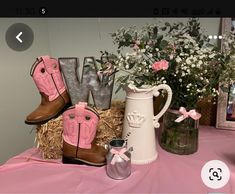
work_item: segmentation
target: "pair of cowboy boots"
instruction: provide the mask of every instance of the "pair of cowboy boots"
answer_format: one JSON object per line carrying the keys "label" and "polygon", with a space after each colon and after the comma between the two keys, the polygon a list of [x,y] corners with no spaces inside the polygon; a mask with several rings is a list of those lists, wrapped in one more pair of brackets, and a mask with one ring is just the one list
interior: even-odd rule
{"label": "pair of cowboy boots", "polygon": [[25,123],[31,125],[38,125],[43,124],[52,119],[62,114],[63,120],[63,156],[62,163],[85,164],[95,166],[101,166],[105,164],[106,150],[102,147],[95,144],[93,140],[95,139],[99,116],[97,112],[86,104],[81,102],[71,107],[71,100],[64,82],[59,64],[57,60],[48,56],[40,56],[36,61],[31,68],[30,74],[32,77],[38,89],[41,96],[41,103],[35,110],[26,117]]}

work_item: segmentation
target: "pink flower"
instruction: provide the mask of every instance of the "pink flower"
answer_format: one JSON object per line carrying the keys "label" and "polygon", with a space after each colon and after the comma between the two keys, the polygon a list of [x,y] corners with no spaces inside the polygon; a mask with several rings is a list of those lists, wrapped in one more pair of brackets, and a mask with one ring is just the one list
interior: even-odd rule
{"label": "pink flower", "polygon": [[157,72],[158,71],[163,70],[167,70],[169,66],[168,63],[169,62],[165,60],[161,60],[157,62],[156,61],[153,65],[152,63],[152,67],[153,71]]}
{"label": "pink flower", "polygon": [[136,43],[133,48],[134,51],[135,49],[135,51],[139,49],[139,47]]}
{"label": "pink flower", "polygon": [[152,39],[151,41],[150,39],[147,44],[150,45],[154,44],[153,43]]}
{"label": "pink flower", "polygon": [[140,45],[140,41],[138,40],[136,40],[135,43],[136,45]]}

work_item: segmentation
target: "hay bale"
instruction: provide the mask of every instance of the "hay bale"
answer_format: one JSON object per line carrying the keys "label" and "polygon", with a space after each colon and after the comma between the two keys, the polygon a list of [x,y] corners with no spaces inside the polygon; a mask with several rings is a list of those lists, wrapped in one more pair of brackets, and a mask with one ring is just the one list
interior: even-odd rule
{"label": "hay bale", "polygon": [[42,154],[42,157],[45,159],[56,159],[61,158],[62,154],[62,142],[63,144],[62,136],[63,128],[62,115],[60,115],[60,116],[54,119],[52,119],[46,123],[42,125],[38,125],[36,130],[36,137],[37,147],[41,150]]}
{"label": "hay bale", "polygon": [[95,138],[95,143],[98,145],[104,146],[105,144],[109,144],[110,141],[115,138],[121,138],[122,134],[122,129],[124,114],[125,107],[124,106],[124,102],[120,101],[114,101],[116,102],[112,102],[111,108],[107,110],[101,111],[102,110],[97,110],[100,116],[100,120],[98,124],[97,131],[96,140]]}
{"label": "hay bale", "polygon": [[[46,123],[42,125],[37,126],[36,136],[34,141],[37,142],[37,146],[42,153],[42,157],[45,159],[57,159],[61,158],[62,154],[63,140],[62,136],[63,130],[63,125],[62,114],[58,118],[52,119]],[[96,109],[100,115],[100,119],[98,124],[96,137],[95,140],[95,144],[102,146],[109,143],[112,139],[116,138],[121,137],[122,133],[122,129],[124,114],[124,101],[113,101],[110,109],[106,110],[100,110]]]}

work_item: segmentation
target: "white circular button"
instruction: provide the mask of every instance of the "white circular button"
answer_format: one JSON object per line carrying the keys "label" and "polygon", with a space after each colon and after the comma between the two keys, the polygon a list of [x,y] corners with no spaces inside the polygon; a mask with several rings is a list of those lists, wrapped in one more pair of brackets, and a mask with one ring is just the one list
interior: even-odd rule
{"label": "white circular button", "polygon": [[210,160],[212,161],[208,161],[203,167],[201,171],[201,177],[204,184],[208,187],[214,189],[216,189],[224,187],[228,182],[230,178],[230,172],[228,166],[223,162],[219,160]]}

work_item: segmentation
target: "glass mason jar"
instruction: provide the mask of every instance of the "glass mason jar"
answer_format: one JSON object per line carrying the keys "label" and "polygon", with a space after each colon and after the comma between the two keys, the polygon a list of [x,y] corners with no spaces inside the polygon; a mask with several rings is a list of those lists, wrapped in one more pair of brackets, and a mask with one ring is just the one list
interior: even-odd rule
{"label": "glass mason jar", "polygon": [[186,118],[180,122],[179,123],[175,122],[176,119],[182,115],[183,114],[180,114],[178,110],[170,109],[169,108],[165,114],[164,113],[163,120],[163,124],[161,128],[160,127],[159,142],[160,146],[165,150],[169,152],[177,154],[184,155],[195,153],[198,149],[198,132],[199,120],[195,120],[190,117]]}

